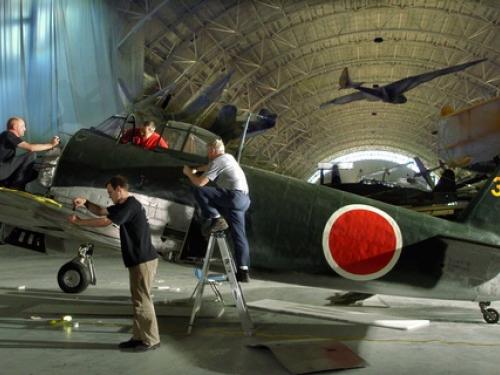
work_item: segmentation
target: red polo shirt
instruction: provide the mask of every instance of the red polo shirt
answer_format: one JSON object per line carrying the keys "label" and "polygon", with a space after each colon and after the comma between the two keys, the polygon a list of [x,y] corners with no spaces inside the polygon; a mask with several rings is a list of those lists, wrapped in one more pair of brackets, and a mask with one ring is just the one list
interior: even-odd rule
{"label": "red polo shirt", "polygon": [[127,131],[120,141],[122,143],[127,143],[131,141],[135,145],[141,146],[146,149],[150,150],[154,149],[158,146],[162,148],[166,149],[170,146],[168,144],[158,133],[154,132],[150,137],[146,139],[143,137],[141,135],[140,129],[135,129],[133,137],[132,135],[132,131],[130,130]]}

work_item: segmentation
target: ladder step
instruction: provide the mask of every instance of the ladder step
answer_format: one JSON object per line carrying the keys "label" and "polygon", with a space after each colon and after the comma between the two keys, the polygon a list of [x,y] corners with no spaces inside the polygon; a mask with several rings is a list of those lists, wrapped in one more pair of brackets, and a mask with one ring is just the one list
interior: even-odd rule
{"label": "ladder step", "polygon": [[[208,274],[206,278],[207,278],[207,281],[218,282],[223,282],[228,280],[226,274]],[[200,268],[195,268],[195,272],[194,270],[195,275],[198,280],[203,280],[203,270]]]}

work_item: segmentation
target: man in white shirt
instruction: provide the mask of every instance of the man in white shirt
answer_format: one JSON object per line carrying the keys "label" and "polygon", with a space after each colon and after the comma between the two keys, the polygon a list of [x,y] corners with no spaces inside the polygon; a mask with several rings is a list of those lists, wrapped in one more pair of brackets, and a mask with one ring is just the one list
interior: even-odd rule
{"label": "man in white shirt", "polygon": [[[248,185],[244,172],[232,155],[225,153],[225,148],[222,140],[218,139],[208,145],[208,154],[209,164],[195,169],[184,165],[183,172],[196,187],[194,195],[204,217],[210,222],[210,232],[222,231],[228,228],[228,224],[221,215],[221,211],[228,219],[235,250],[235,261],[237,268],[236,279],[241,282],[249,282],[249,265],[250,261],[249,248],[245,227],[245,213],[250,205]],[[209,181],[213,181],[217,186],[205,186]],[[203,171],[202,175],[196,175],[197,171]]]}

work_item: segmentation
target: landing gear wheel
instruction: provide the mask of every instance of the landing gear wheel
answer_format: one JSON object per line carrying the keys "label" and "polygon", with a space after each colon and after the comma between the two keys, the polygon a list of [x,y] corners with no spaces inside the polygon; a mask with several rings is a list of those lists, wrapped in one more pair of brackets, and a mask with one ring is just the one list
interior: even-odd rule
{"label": "landing gear wheel", "polygon": [[90,273],[87,267],[81,263],[77,261],[72,261],[63,265],[60,269],[58,273],[57,279],[60,287],[64,292],[69,293],[79,293],[85,290],[88,286],[91,278]]}
{"label": "landing gear wheel", "polygon": [[494,324],[498,322],[499,320],[499,314],[496,309],[491,308],[487,308],[483,314],[483,317],[486,322],[490,324]]}

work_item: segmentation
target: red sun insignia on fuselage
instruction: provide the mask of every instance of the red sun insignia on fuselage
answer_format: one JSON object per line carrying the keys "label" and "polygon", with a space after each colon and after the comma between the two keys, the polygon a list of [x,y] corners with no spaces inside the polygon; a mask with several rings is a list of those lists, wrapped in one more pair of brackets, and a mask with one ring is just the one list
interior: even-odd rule
{"label": "red sun insignia on fuselage", "polygon": [[399,258],[402,246],[402,238],[400,229],[395,220],[384,211],[368,205],[356,204],[345,206],[334,212],[325,225],[323,236],[323,251],[328,264],[341,276],[355,280],[371,280],[381,277],[391,270]]}

